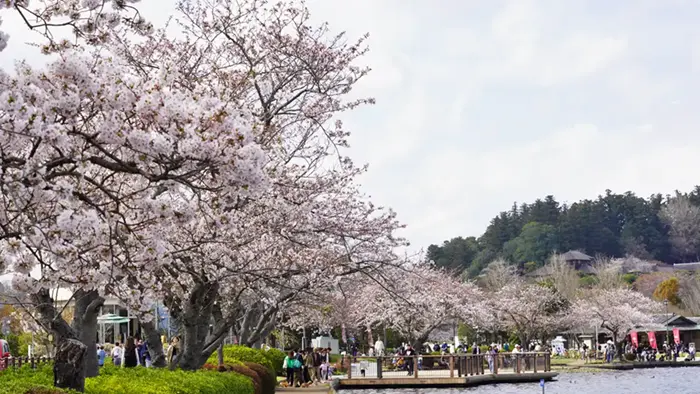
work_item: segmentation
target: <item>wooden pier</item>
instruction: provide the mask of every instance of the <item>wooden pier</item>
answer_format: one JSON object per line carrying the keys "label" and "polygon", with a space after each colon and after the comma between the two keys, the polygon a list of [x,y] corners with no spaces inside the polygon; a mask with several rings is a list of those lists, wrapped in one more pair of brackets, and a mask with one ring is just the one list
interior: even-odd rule
{"label": "wooden pier", "polygon": [[434,356],[402,357],[360,357],[346,360],[347,375],[334,380],[333,389],[392,388],[439,387],[467,387],[486,384],[538,382],[542,380],[550,381],[559,374],[550,370],[550,353],[527,353],[465,354]]}

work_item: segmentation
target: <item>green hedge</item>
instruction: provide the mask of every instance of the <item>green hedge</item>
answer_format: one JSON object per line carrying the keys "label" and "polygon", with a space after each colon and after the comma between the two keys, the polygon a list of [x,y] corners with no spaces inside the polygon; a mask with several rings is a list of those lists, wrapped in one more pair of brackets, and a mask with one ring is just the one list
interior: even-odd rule
{"label": "green hedge", "polygon": [[[29,392],[34,388],[34,392],[41,392],[42,388],[46,393],[53,389],[53,377],[52,366],[48,365],[44,365],[34,370],[27,366],[20,368],[10,368],[0,372],[0,394],[21,394]],[[58,393],[64,391],[53,391]]]}
{"label": "green hedge", "polygon": [[[255,394],[254,387],[250,379],[237,373],[220,373],[213,371],[204,371],[190,372],[138,367],[126,369],[109,366],[100,369],[100,376],[86,379],[86,394],[178,394],[185,393],[218,394],[226,393]],[[43,366],[36,370],[32,370],[28,367],[7,370],[0,372],[0,394],[52,394],[65,393],[65,391],[52,389],[53,375],[51,366]]]}
{"label": "green hedge", "polygon": [[[273,365],[271,361],[266,356],[264,351],[260,349],[254,349],[249,347],[238,345],[231,345],[229,346],[224,346],[223,350],[224,358],[224,364],[236,364],[237,361],[245,363],[247,362],[259,364],[267,368],[271,374],[275,375],[275,372],[278,367]],[[215,351],[206,362],[210,364],[218,365],[218,355]]]}
{"label": "green hedge", "polygon": [[283,364],[286,356],[286,353],[278,349],[271,348],[268,350],[263,350],[262,353],[272,364],[275,371],[278,376],[284,376]]}

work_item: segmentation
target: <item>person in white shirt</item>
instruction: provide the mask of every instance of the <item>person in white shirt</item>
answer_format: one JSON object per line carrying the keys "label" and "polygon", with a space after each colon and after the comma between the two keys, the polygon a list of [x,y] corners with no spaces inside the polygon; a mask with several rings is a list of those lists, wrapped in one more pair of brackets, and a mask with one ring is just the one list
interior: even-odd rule
{"label": "person in white shirt", "polygon": [[119,366],[121,366],[123,354],[123,350],[120,346],[120,342],[116,342],[115,346],[112,351],[112,357],[114,365]]}
{"label": "person in white shirt", "polygon": [[384,355],[385,346],[381,339],[381,337],[379,337],[377,341],[376,341],[374,345],[374,349],[376,356],[381,357]]}

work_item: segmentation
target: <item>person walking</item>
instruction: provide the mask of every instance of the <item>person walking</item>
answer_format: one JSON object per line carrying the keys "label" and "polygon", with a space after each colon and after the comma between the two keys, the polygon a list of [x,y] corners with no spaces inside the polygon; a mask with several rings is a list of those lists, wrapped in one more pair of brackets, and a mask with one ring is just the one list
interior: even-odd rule
{"label": "person walking", "polygon": [[119,342],[116,342],[111,354],[112,356],[113,364],[116,366],[121,366],[122,362],[123,350],[121,347]]}

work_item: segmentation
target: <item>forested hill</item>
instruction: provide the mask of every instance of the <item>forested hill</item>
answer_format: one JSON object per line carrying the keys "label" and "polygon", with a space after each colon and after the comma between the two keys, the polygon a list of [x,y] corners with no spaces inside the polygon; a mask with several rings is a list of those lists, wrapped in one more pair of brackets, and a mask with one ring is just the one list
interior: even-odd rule
{"label": "forested hill", "polygon": [[511,262],[532,269],[543,264],[554,251],[579,250],[592,256],[600,254],[612,257],[621,257],[628,254],[644,259],[657,260],[669,263],[678,262],[697,261],[700,250],[700,185],[689,193],[676,192],[673,196],[654,195],[645,199],[631,192],[616,194],[609,190],[594,200],[584,200],[568,205],[557,202],[554,196],[548,196],[533,203],[519,205],[515,203],[509,211],[505,211],[493,218],[484,234],[479,237],[456,237],[439,245],[429,245],[428,258],[445,267],[467,271],[470,276],[475,276],[490,262],[500,256]]}

